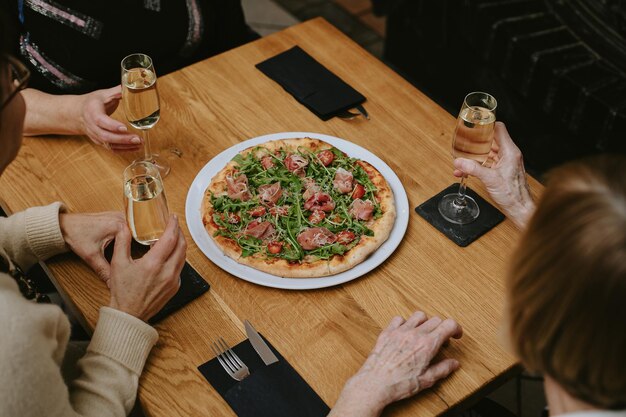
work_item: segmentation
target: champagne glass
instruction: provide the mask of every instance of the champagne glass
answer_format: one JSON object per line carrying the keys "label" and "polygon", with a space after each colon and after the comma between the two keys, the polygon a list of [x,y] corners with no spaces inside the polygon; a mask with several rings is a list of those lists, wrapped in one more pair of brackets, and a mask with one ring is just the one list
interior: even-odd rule
{"label": "champagne glass", "polygon": [[145,245],[150,245],[158,240],[164,232],[168,221],[169,214],[167,202],[159,169],[149,161],[135,161],[124,170],[124,186],[126,219],[134,239],[139,243]]}
{"label": "champagne glass", "polygon": [[[488,93],[480,92],[472,92],[466,96],[457,119],[457,123],[452,142],[452,158],[462,157],[474,160],[484,165],[489,158],[494,135],[497,102],[495,98]],[[458,193],[445,195],[441,200],[438,207],[440,213],[447,221],[457,224],[467,224],[473,222],[480,214],[479,206],[473,198],[466,195],[466,176],[464,175],[461,180]]]}
{"label": "champagne glass", "polygon": [[170,165],[158,155],[151,152],[149,137],[149,130],[160,120],[160,111],[159,96],[157,88],[157,77],[153,65],[152,60],[148,55],[137,53],[126,56],[121,63],[122,77],[122,96],[126,118],[133,127],[142,131],[144,139],[144,156],[143,160],[151,162],[158,167],[163,178],[170,172]]}

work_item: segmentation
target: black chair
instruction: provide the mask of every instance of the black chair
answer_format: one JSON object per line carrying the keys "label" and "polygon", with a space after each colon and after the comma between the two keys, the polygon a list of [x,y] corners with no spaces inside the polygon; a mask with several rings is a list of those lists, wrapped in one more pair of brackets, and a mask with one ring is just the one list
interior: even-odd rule
{"label": "black chair", "polygon": [[619,0],[560,0],[373,0],[375,12],[388,15],[384,57],[386,61],[428,95],[455,116],[466,92],[480,90],[489,91],[499,100],[498,118],[506,123],[512,135],[524,153],[528,167],[539,173],[565,161],[587,155],[605,152],[626,153],[626,2]]}

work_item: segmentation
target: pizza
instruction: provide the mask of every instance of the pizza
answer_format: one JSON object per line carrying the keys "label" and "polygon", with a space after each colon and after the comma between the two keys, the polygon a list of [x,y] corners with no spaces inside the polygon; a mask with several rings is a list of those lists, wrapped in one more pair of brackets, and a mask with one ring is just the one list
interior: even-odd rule
{"label": "pizza", "polygon": [[335,147],[321,140],[309,138],[297,138],[271,141],[246,149],[239,153],[214,176],[204,194],[201,210],[205,229],[223,253],[240,263],[280,277],[305,278],[328,276],[345,271],[364,261],[389,237],[394,224],[396,214],[393,193],[384,177],[368,162],[351,157]]}

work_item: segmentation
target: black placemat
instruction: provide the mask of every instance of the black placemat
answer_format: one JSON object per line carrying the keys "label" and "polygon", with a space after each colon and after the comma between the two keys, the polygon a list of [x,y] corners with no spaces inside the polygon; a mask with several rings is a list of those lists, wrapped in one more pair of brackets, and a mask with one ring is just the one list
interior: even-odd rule
{"label": "black placemat", "polygon": [[455,183],[445,189],[441,192],[415,208],[415,211],[437,229],[459,246],[464,248],[504,220],[505,216],[496,208],[468,187],[466,191],[478,204],[480,209],[479,217],[473,222],[465,225],[452,224],[442,217],[438,210],[438,206],[439,202],[444,195],[458,192],[459,183]]}
{"label": "black placemat", "polygon": [[209,290],[210,286],[186,261],[180,274],[181,280],[181,284],[178,291],[166,304],[158,313],[149,320],[149,324],[154,324],[168,316]]}
{"label": "black placemat", "polygon": [[215,358],[199,366],[198,369],[201,373],[225,400],[239,417],[323,417],[327,415],[330,409],[317,394],[269,342],[268,345],[280,360],[270,365],[265,365],[248,340],[246,340],[233,347],[234,351],[249,368],[251,375],[239,382],[231,378]]}
{"label": "black placemat", "polygon": [[321,64],[299,47],[296,46],[290,49],[256,65],[258,69],[280,85],[298,101],[304,105],[324,121],[333,117],[338,113],[348,110],[365,101],[365,97]]}

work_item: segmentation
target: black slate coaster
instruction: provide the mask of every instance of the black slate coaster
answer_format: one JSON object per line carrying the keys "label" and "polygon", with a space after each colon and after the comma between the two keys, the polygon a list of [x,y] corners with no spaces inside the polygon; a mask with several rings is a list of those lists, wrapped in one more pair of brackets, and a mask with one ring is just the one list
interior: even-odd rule
{"label": "black slate coaster", "polygon": [[[181,271],[180,276],[181,284],[177,292],[165,305],[161,310],[148,320],[149,324],[155,324],[200,296],[210,289],[210,284],[201,277],[198,272],[185,261],[185,263]],[[131,254],[134,260],[143,256],[149,250],[146,246],[138,244],[133,240],[131,244]],[[114,240],[105,248],[104,253],[105,258],[110,264],[113,253]]]}
{"label": "black slate coaster", "polygon": [[231,378],[215,358],[199,366],[198,369],[201,373],[225,400],[239,417],[325,417],[330,409],[316,393],[271,344],[267,344],[280,360],[270,365],[265,365],[247,339],[232,348],[249,369],[252,374],[239,382]]}
{"label": "black slate coaster", "polygon": [[209,290],[210,286],[186,261],[180,274],[181,282],[179,290],[156,315],[149,319],[149,324],[155,324],[184,306]]}
{"label": "black slate coaster", "polygon": [[438,206],[439,202],[444,195],[458,192],[459,183],[455,183],[445,189],[441,192],[415,208],[415,211],[437,229],[459,246],[465,247],[493,228],[505,219],[505,216],[496,208],[468,187],[467,190],[467,195],[472,197],[478,204],[480,208],[480,213],[478,218],[474,222],[464,225],[452,224],[442,217],[438,210]]}

